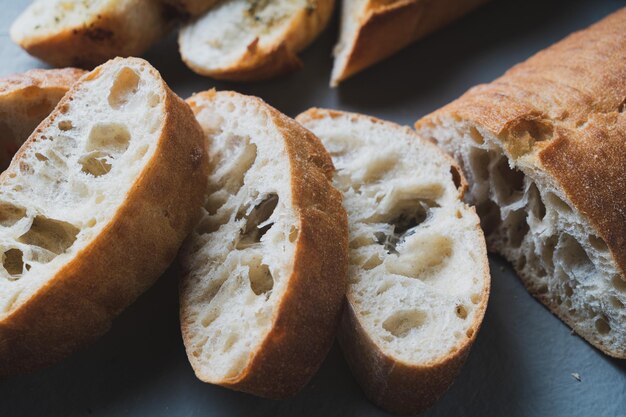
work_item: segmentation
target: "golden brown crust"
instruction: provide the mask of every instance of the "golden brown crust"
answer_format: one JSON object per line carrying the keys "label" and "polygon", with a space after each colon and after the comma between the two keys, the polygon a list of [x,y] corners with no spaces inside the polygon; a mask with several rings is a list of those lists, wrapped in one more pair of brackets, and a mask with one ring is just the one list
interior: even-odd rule
{"label": "golden brown crust", "polygon": [[152,0],[140,0],[133,2],[125,2],[125,7],[118,10],[116,5],[110,6],[110,10],[104,10],[89,19],[82,24],[72,27],[67,27],[54,33],[28,36],[18,39],[14,35],[12,29],[12,39],[30,54],[56,67],[72,66],[89,69],[117,56],[127,57],[140,55],[168,31],[172,24],[174,16],[170,16],[167,9],[161,5],[153,5]]}
{"label": "golden brown crust", "polygon": [[489,0],[402,0],[398,1],[382,0],[368,0],[365,10],[359,18],[357,33],[350,41],[348,56],[341,71],[332,78],[331,85],[335,86],[356,73],[392,55],[412,43],[457,19]]}
{"label": "golden brown crust", "polygon": [[15,153],[42,120],[49,115],[58,102],[74,83],[84,74],[83,70],[72,68],[63,68],[61,69],[35,69],[19,74],[15,74],[0,78],[0,170],[6,169]]}
{"label": "golden brown crust", "polygon": [[494,134],[513,158],[530,158],[530,163],[547,174],[607,244],[622,275],[626,280],[626,195],[623,191],[626,174],[626,154],[624,144],[624,102],[626,96],[626,33],[622,30],[626,23],[626,7],[584,30],[573,34],[506,72],[503,76],[489,84],[476,86],[458,99],[416,123],[418,129],[432,124],[441,117],[451,117],[483,128]]}
{"label": "golden brown crust", "polygon": [[[162,82],[166,95],[165,101],[166,113],[162,131],[154,155],[136,179],[125,201],[99,235],[51,278],[49,282],[0,322],[0,376],[24,372],[50,364],[63,358],[73,351],[90,343],[107,331],[113,318],[150,286],[173,260],[182,241],[197,220],[207,179],[207,159],[202,132],[189,107]],[[81,88],[80,80],[65,97],[50,117],[44,121],[22,149],[39,139],[41,132],[62,114],[63,104],[72,100],[74,91]],[[105,64],[86,77],[92,77],[104,70]],[[149,69],[154,76],[160,78],[155,69]]]}
{"label": "golden brown crust", "polygon": [[[472,324],[469,328],[469,337],[459,344],[446,356],[441,358],[435,362],[417,365],[403,362],[384,352],[374,341],[358,318],[348,292],[338,334],[338,339],[347,361],[355,377],[370,400],[381,408],[396,414],[417,414],[432,406],[448,389],[460,370],[479,331],[487,305],[490,289],[490,278],[486,246],[483,239],[481,250],[481,256],[483,263],[485,286]],[[349,116],[354,119],[364,118],[376,123],[396,128],[401,131],[404,127],[372,117],[363,115],[331,110],[312,108],[296,117],[298,121],[316,120]],[[459,165],[449,156],[441,151],[433,144],[424,140],[407,127],[407,129],[423,147],[432,147],[451,165],[451,172],[457,171],[458,179],[452,178],[459,191],[458,198],[462,199],[467,183]],[[476,234],[483,235],[474,208],[468,207],[476,219]]]}
{"label": "golden brown crust", "polygon": [[259,37],[255,38],[247,47],[246,53],[239,58],[235,63],[223,68],[207,68],[197,64],[185,54],[181,54],[183,60],[188,67],[198,74],[222,80],[245,82],[265,80],[283,75],[301,69],[303,65],[297,54],[315,40],[327,25],[334,9],[335,0],[311,0],[309,7],[298,12],[287,29],[282,34],[275,43],[264,47],[259,46]]}
{"label": "golden brown crust", "polygon": [[[330,157],[317,137],[294,121],[257,98],[247,97],[264,108],[270,114],[272,122],[283,136],[290,165],[290,171],[293,207],[299,218],[299,231],[295,250],[293,271],[288,281],[288,285],[275,312],[272,327],[244,370],[237,377],[222,381],[220,385],[264,397],[278,399],[292,396],[306,384],[318,369],[332,344],[341,313],[342,303],[347,284],[347,265],[348,235],[347,216],[342,204],[342,196],[331,184],[334,168]],[[238,94],[231,92],[209,92],[201,93],[209,100],[213,94]]]}

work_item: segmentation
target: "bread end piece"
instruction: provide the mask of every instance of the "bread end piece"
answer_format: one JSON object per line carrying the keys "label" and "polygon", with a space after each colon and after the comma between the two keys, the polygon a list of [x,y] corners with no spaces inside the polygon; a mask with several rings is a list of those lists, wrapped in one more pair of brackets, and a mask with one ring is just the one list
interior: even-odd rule
{"label": "bread end piece", "polygon": [[330,85],[335,88],[343,81],[366,68],[394,54],[405,47],[455,20],[489,0],[442,0],[438,1],[422,0],[403,0],[391,2],[379,2],[375,0],[345,0],[342,4],[340,38],[334,50],[335,62],[332,71]]}

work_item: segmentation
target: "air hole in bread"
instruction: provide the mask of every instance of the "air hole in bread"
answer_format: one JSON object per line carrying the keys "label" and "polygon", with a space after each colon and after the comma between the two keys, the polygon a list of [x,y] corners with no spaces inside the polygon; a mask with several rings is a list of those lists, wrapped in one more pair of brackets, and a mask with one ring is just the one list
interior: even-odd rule
{"label": "air hole in bread", "polygon": [[208,196],[204,206],[207,211],[209,215],[215,215],[220,208],[228,201],[230,195],[227,191],[223,190],[219,190],[212,193]]}
{"label": "air hole in bread", "polygon": [[491,179],[492,179],[497,200],[501,203],[506,204],[519,200],[522,196],[524,187],[524,174],[519,170],[511,168],[507,158],[502,155],[497,161],[491,170]]}
{"label": "air hole in bread", "polygon": [[379,256],[378,254],[373,254],[360,266],[365,270],[369,270],[373,269],[382,264],[382,260]]}
{"label": "air hole in bread", "polygon": [[399,213],[391,214],[392,218],[387,222],[393,226],[392,233],[388,234],[384,232],[375,232],[374,235],[376,242],[384,247],[388,254],[398,254],[397,246],[403,243],[405,239],[415,233],[415,228],[424,222],[428,217],[430,209],[439,206],[435,201],[428,199],[417,199],[404,204]]}
{"label": "air hole in bread", "polygon": [[72,129],[73,127],[72,122],[69,120],[60,120],[57,125],[60,130],[63,131],[67,131]]}
{"label": "air hole in bread", "polygon": [[610,324],[608,322],[606,317],[600,317],[595,320],[595,327],[599,334],[605,335],[608,334],[611,330]]}
{"label": "air hole in bread", "polygon": [[269,296],[269,292],[273,289],[274,283],[273,277],[269,269],[268,265],[260,263],[260,260],[256,260],[248,265],[249,269],[248,275],[252,291],[257,295],[264,295]]}
{"label": "air hole in bread", "polygon": [[617,309],[621,309],[625,307],[624,303],[615,296],[611,296],[609,300],[612,307]]}
{"label": "air hole in bread", "polygon": [[466,332],[466,336],[469,338],[472,338],[474,335],[474,330],[473,328],[469,328]]}
{"label": "air hole in bread", "polygon": [[492,233],[501,225],[502,220],[500,207],[494,202],[490,200],[486,200],[481,202],[476,206],[476,210],[480,218],[481,225],[486,235],[490,235]]}
{"label": "air hole in bread", "polygon": [[532,119],[530,120],[520,120],[513,126],[506,131],[504,135],[510,135],[509,143],[511,143],[510,151],[517,156],[529,150],[535,142],[547,141],[552,139],[554,127],[550,122],[543,120]]}
{"label": "air hole in bread", "polygon": [[544,263],[550,270],[554,269],[554,253],[555,249],[558,239],[556,236],[550,236],[544,243],[541,250],[541,257]]}
{"label": "air hole in bread", "polygon": [[384,321],[382,325],[385,330],[394,336],[400,338],[406,337],[411,331],[420,327],[424,324],[427,318],[426,313],[420,310],[403,310],[393,314]]}
{"label": "air hole in bread", "polygon": [[299,234],[299,230],[297,227],[293,226],[291,226],[289,231],[288,238],[289,242],[294,243],[297,241]]}
{"label": "air hole in bread", "polygon": [[388,272],[406,277],[413,278],[425,279],[444,265],[449,260],[452,255],[452,243],[451,239],[445,236],[437,235],[428,235],[415,238],[406,241],[406,251],[393,258],[388,258],[385,264]]}
{"label": "air hole in bread", "polygon": [[112,166],[109,162],[110,156],[102,152],[96,151],[97,152],[92,152],[84,156],[79,159],[79,163],[81,166],[81,171],[86,174],[89,174],[95,177],[99,177],[105,175],[109,173],[112,167]]}
{"label": "air hole in bread", "polygon": [[272,193],[267,196],[246,215],[240,212],[237,216],[238,219],[244,218],[245,225],[241,232],[239,240],[236,245],[236,249],[243,249],[258,244],[267,231],[272,227],[273,223],[269,222],[269,219],[273,213],[279,201],[277,194]]}
{"label": "air hole in bread", "polygon": [[482,298],[481,294],[472,294],[470,298],[471,302],[474,304],[479,304]]}
{"label": "air hole in bread", "polygon": [[26,216],[26,209],[22,207],[19,207],[9,203],[4,202],[0,202],[0,225],[6,227],[10,227]]}
{"label": "air hole in bread", "polygon": [[478,181],[486,181],[489,177],[489,165],[492,155],[487,151],[483,150],[479,148],[472,147],[469,151],[469,164],[475,180]]}
{"label": "air hole in bread", "polygon": [[[377,290],[376,293],[376,295],[381,295],[383,294],[390,289],[393,285],[393,281],[389,280],[384,280],[380,285]],[[363,314],[363,312],[360,313]]]}
{"label": "air hole in bread", "polygon": [[567,297],[571,297],[572,296],[574,292],[570,284],[566,282],[566,283],[563,284],[564,292]]}
{"label": "air hole in bread", "polygon": [[563,214],[571,213],[573,208],[568,204],[556,194],[552,192],[547,192],[545,202],[553,207],[559,212]]}
{"label": "air hole in bread", "polygon": [[477,128],[473,126],[472,125],[469,129],[469,134],[471,138],[474,142],[478,144],[482,144],[484,143],[484,139],[483,135],[479,132]]}
{"label": "air hole in bread", "polygon": [[545,294],[549,291],[548,290],[547,284],[543,284],[539,286],[536,291],[538,295],[539,294]]}
{"label": "air hole in bread", "polygon": [[519,248],[524,238],[529,230],[529,226],[526,220],[526,214],[525,210],[522,209],[511,212],[504,222],[503,226],[507,228],[507,237],[510,245],[514,248]]}
{"label": "air hole in bread", "polygon": [[451,166],[450,171],[454,185],[458,190],[461,186],[461,175],[457,167],[453,166]]}
{"label": "air hole in bread", "polygon": [[588,239],[589,241],[590,246],[594,249],[599,252],[608,252],[608,247],[605,241],[601,238],[595,235],[590,235]]}
{"label": "air hole in bread", "polygon": [[126,104],[130,99],[138,90],[140,78],[136,71],[128,67],[124,67],[118,72],[111,88],[108,98],[109,105],[114,109],[118,109]]}
{"label": "air hole in bread", "polygon": [[201,320],[201,325],[205,327],[209,326],[216,320],[219,315],[219,311],[214,308],[212,308],[207,311],[204,316]]}
{"label": "air hole in bread", "polygon": [[564,265],[567,265],[571,275],[578,279],[583,279],[586,277],[593,276],[595,272],[595,268],[586,251],[574,237],[566,233],[563,233],[558,241],[556,252]]}
{"label": "air hole in bread", "polygon": [[8,272],[12,279],[17,279],[23,273],[24,265],[23,256],[23,252],[18,249],[14,248],[8,250],[4,252],[2,261],[4,269]]}
{"label": "air hole in bread", "polygon": [[613,287],[619,291],[622,292],[626,292],[626,281],[619,276],[617,275],[612,278],[611,282]]}
{"label": "air hole in bread", "polygon": [[36,159],[43,162],[48,161],[48,158],[42,154],[40,153],[35,153],[34,155]]}
{"label": "air hole in bread", "polygon": [[229,144],[231,148],[225,150],[223,154],[217,156],[213,159],[222,161],[227,160],[227,167],[216,167],[216,171],[227,170],[231,171],[226,175],[222,176],[224,183],[218,184],[234,195],[240,190],[244,183],[245,174],[248,172],[255,162],[257,157],[257,148],[255,144],[250,142],[250,138],[235,137],[230,140]]}
{"label": "air hole in bread", "polygon": [[64,252],[73,245],[80,230],[71,224],[60,220],[55,220],[39,215],[34,218],[30,229],[24,234],[18,238],[19,242],[30,245],[38,246],[58,255]]}
{"label": "air hole in bread", "polygon": [[468,314],[466,307],[462,305],[457,305],[455,309],[455,313],[458,318],[463,319],[463,320],[467,318]]}
{"label": "air hole in bread", "polygon": [[235,333],[231,333],[226,339],[223,346],[223,352],[228,352],[235,344],[239,339],[239,335]]}
{"label": "air hole in bread", "polygon": [[545,205],[542,200],[540,193],[535,183],[534,182],[530,184],[528,191],[528,204],[531,212],[536,219],[540,221],[544,219],[546,213],[546,209]]}
{"label": "air hole in bread", "polygon": [[90,131],[88,140],[86,144],[86,152],[97,151],[106,152],[110,154],[121,154],[128,148],[131,137],[130,133],[125,125],[118,123],[98,123],[93,126]]}

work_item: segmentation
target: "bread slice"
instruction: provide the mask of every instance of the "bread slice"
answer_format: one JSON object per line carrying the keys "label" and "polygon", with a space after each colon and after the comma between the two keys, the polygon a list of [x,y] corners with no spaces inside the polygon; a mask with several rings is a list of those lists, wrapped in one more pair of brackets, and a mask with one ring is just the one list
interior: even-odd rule
{"label": "bread slice", "polygon": [[460,161],[471,184],[470,200],[477,205],[491,249],[504,255],[515,267],[528,290],[581,336],[608,355],[626,359],[626,195],[623,190],[626,174],[626,115],[624,111],[626,86],[626,8],[585,30],[574,34],[516,66],[492,83],[475,87],[459,99],[419,121],[416,126],[422,135],[435,140]]}
{"label": "bread slice", "polygon": [[30,54],[56,67],[73,66],[91,68],[117,56],[133,56],[140,55],[169,29],[171,20],[162,3],[154,0],[91,0],[87,1],[73,0],[36,0],[17,18],[10,30],[11,38]]}
{"label": "bread slice", "polygon": [[166,3],[172,6],[181,13],[185,17],[196,17],[201,15],[217,4],[220,0],[162,0]]}
{"label": "bread slice", "polygon": [[331,86],[335,86],[356,73],[392,55],[408,45],[457,19],[482,4],[489,0],[393,0],[389,1],[371,0],[343,0],[341,13],[340,34],[338,42],[334,50],[335,61],[331,76]]}
{"label": "bread slice", "polygon": [[338,337],[346,358],[356,378],[371,401],[390,412],[401,414],[416,414],[431,406],[448,388],[459,371],[479,330],[486,308],[490,285],[490,278],[484,237],[475,210],[461,201],[466,183],[456,163],[433,145],[423,140],[408,128],[362,115],[319,109],[312,109],[297,117],[298,121],[317,135],[331,154],[337,170],[333,184],[343,192],[350,228],[349,282],[347,301]]}
{"label": "bread slice", "polygon": [[188,356],[198,378],[203,381],[270,398],[283,398],[294,394],[304,386],[316,371],[332,345],[347,283],[347,220],[340,193],[332,187],[330,180],[334,170],[330,157],[315,136],[259,99],[234,93],[209,91],[195,95],[188,100],[206,135],[211,163],[204,216],[189,238],[181,260],[185,273],[181,286],[181,328]]}
{"label": "bread slice", "polygon": [[333,11],[334,0],[226,0],[197,20],[182,28],[179,37],[180,52],[183,60],[191,69],[199,74],[218,79],[237,81],[261,80],[277,76],[300,68],[302,64],[296,54],[310,44],[325,27]]}
{"label": "bread slice", "polygon": [[14,154],[30,135],[41,121],[50,114],[56,105],[77,79],[84,74],[83,70],[72,68],[46,70],[36,69],[22,73],[0,78],[0,172],[7,168]]}
{"label": "bread slice", "polygon": [[9,167],[0,177],[0,376],[21,372],[52,363],[103,334],[109,328],[112,319],[154,282],[174,258],[180,245],[197,220],[206,181],[206,154],[201,130],[188,106],[168,88],[156,70],[142,59],[119,59],[106,63],[80,79],[20,149]]}

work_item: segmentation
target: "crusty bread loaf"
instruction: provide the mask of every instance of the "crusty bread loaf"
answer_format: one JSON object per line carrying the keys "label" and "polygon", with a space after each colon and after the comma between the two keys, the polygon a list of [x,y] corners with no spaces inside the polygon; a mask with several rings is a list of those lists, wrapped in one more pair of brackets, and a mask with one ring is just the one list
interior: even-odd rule
{"label": "crusty bread loaf", "polygon": [[334,51],[335,59],[331,77],[331,86],[336,86],[341,82],[358,72],[390,56],[406,46],[457,19],[489,0],[342,0],[340,36]]}
{"label": "crusty bread loaf", "polygon": [[195,17],[201,15],[211,8],[217,4],[221,0],[163,0],[165,3],[169,4],[178,10],[185,17]]}
{"label": "crusty bread loaf", "polygon": [[325,27],[332,13],[335,0],[226,0],[195,21],[182,28],[179,37],[180,52],[183,60],[191,69],[199,74],[219,79],[238,81],[248,81],[265,79],[280,75],[299,68],[303,65],[296,54],[310,44]]}
{"label": "crusty bread loaf", "polygon": [[188,357],[198,377],[204,381],[270,398],[282,398],[292,395],[304,386],[319,367],[333,341],[347,283],[347,220],[340,193],[332,187],[330,180],[334,171],[331,159],[315,136],[259,99],[234,93],[209,91],[195,95],[188,100],[205,133],[208,142],[211,170],[205,203],[205,214],[189,238],[181,260],[185,273],[181,286],[181,326]]}
{"label": "crusty bread loaf", "polygon": [[0,177],[0,376],[25,371],[51,363],[98,337],[108,329],[113,318],[154,282],[174,258],[180,245],[197,220],[206,183],[206,154],[201,130],[188,106],[168,88],[156,70],[143,60],[118,58],[99,67],[79,80],[19,150],[9,167]]}
{"label": "crusty bread loaf", "polygon": [[421,139],[411,129],[361,115],[311,108],[296,119],[319,137],[333,158],[337,171],[333,184],[344,193],[344,203],[348,213],[350,236],[348,304],[344,312],[338,337],[347,360],[361,386],[372,401],[386,410],[401,414],[415,414],[431,406],[449,387],[464,361],[481,325],[488,299],[490,280],[484,236],[475,210],[461,201],[466,183],[456,163],[432,144]]}
{"label": "crusty bread loaf", "polygon": [[626,115],[624,111],[626,90],[626,8],[585,30],[574,34],[516,66],[494,82],[472,88],[462,97],[418,122],[418,131],[424,136],[434,139],[460,161],[471,184],[471,201],[475,203],[488,236],[488,245],[513,263],[528,290],[581,336],[609,355],[626,359],[626,195],[624,188],[626,177]]}
{"label": "crusty bread loaf", "polygon": [[91,68],[117,56],[133,56],[140,55],[169,29],[172,20],[163,4],[155,0],[36,0],[21,14],[11,27],[11,38],[30,54],[56,67],[73,66]]}
{"label": "crusty bread loaf", "polygon": [[36,69],[19,74],[14,74],[0,79],[0,171],[6,169],[15,153],[43,119],[49,115],[56,105],[78,78],[83,75],[84,71],[72,68],[46,70]]}

